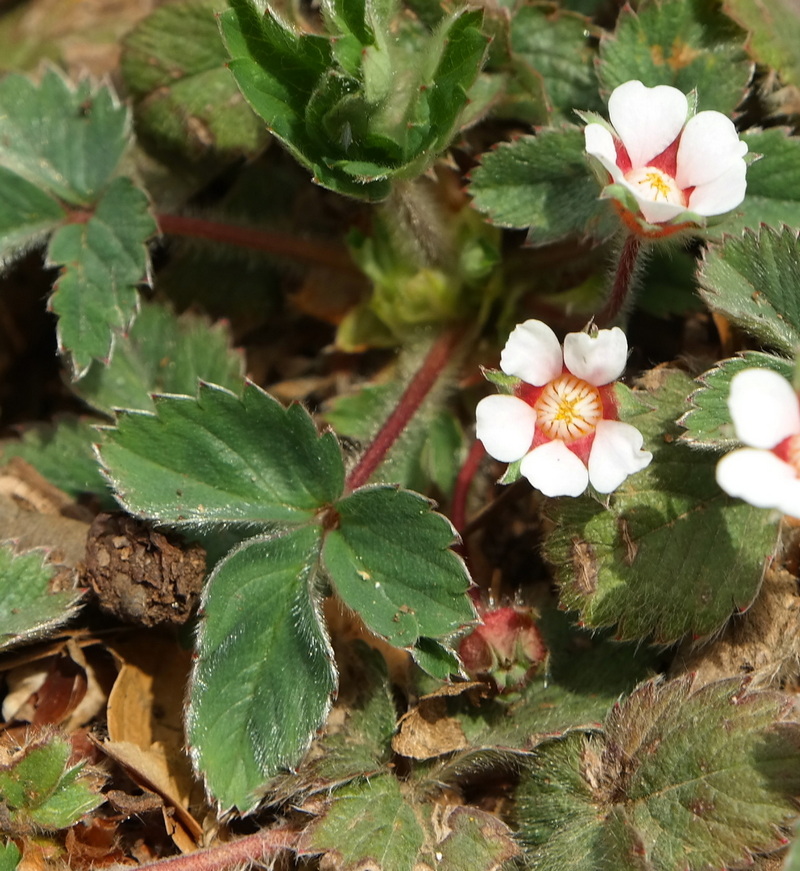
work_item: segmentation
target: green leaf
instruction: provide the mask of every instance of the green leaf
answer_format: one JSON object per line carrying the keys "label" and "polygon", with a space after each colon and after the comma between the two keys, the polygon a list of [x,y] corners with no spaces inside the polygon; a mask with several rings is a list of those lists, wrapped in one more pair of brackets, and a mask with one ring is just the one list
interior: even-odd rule
{"label": "green leaf", "polygon": [[755,368],[766,368],[775,371],[792,382],[795,367],[789,360],[758,352],[748,351],[737,357],[721,361],[713,368],[696,379],[700,387],[688,397],[692,407],[678,422],[687,429],[680,439],[696,447],[728,450],[738,445],[727,404],[730,391],[730,382],[734,375],[746,369]]}
{"label": "green leaf", "polygon": [[90,406],[110,416],[115,408],[154,410],[153,393],[195,395],[200,380],[218,385],[236,393],[243,388],[243,360],[240,354],[232,350],[230,332],[225,323],[211,324],[206,318],[187,312],[179,316],[163,305],[145,304],[129,332],[118,339],[112,360],[105,366],[95,360],[86,376],[74,385],[73,389]]}
{"label": "green leaf", "polygon": [[195,765],[204,776],[209,790],[225,811],[235,806],[242,814],[254,810],[268,780],[283,768],[296,766],[328,712],[337,681],[330,642],[319,611],[321,594],[318,569],[321,529],[314,524],[267,538],[255,538],[243,544],[217,565],[208,582],[202,605],[203,612],[187,715],[187,732]]}
{"label": "green leaf", "polygon": [[525,62],[542,77],[549,114],[554,121],[573,121],[575,109],[602,111],[603,106],[599,98],[595,66],[596,51],[589,40],[597,34],[590,21],[583,16],[561,9],[554,4],[522,5],[511,18],[510,38],[512,57]]}
{"label": "green leaf", "polygon": [[744,133],[741,137],[748,145],[750,154],[762,157],[747,167],[747,192],[744,202],[725,221],[720,228],[732,234],[737,230],[747,228],[757,231],[763,223],[778,229],[784,224],[795,227],[800,226],[800,138],[788,136],[787,130],[776,128]]}
{"label": "green leaf", "polygon": [[295,31],[279,20],[269,6],[261,16],[249,0],[232,0],[232,8],[220,17],[222,33],[232,59],[230,67],[245,98],[298,161],[314,173],[315,181],[340,193],[375,202],[389,195],[391,177],[413,178],[425,171],[449,144],[467,100],[467,90],[477,78],[488,40],[480,31],[481,13],[460,11],[443,20],[432,33],[410,18],[399,15],[390,23],[389,11],[372,2],[340,9],[329,4],[326,19],[331,38]]}
{"label": "green leaf", "polygon": [[53,68],[49,68],[38,85],[23,75],[11,74],[0,80],[0,165],[51,196],[77,207],[86,206],[93,202],[106,187],[130,141],[130,121],[128,112],[108,86],[96,87],[86,79],[74,87]]}
{"label": "green leaf", "polygon": [[476,208],[487,214],[492,223],[506,227],[529,228],[529,242],[534,245],[544,245],[570,236],[593,237],[599,241],[610,237],[618,228],[609,204],[598,199],[600,189],[589,167],[585,153],[583,131],[575,128],[542,131],[537,136],[524,136],[510,143],[505,143],[483,156],[481,165],[473,172],[470,190]]}
{"label": "green leaf", "polygon": [[311,823],[302,836],[298,852],[302,855],[326,853],[339,871],[355,871],[360,868],[373,867],[380,871],[413,871],[417,857],[424,844],[425,833],[412,808],[403,795],[398,781],[392,775],[384,775],[351,785],[337,791],[324,815]]}
{"label": "green leaf", "polygon": [[428,675],[440,681],[448,681],[452,675],[459,675],[463,673],[461,662],[455,652],[447,646],[429,638],[420,637],[410,652],[417,666]]}
{"label": "green leaf", "polygon": [[18,644],[36,640],[46,636],[75,614],[81,594],[77,589],[54,593],[50,591],[50,584],[56,572],[52,565],[45,564],[42,551],[32,551],[17,555],[9,544],[0,547],[0,651]]}
{"label": "green leaf", "polygon": [[127,178],[118,178],[112,182],[85,223],[69,223],[57,230],[50,242],[47,254],[48,264],[62,267],[50,301],[50,309],[59,316],[58,333],[60,350],[69,354],[74,377],[79,378],[87,371],[93,358],[110,358],[115,333],[129,328],[135,316],[138,303],[137,285],[147,280],[149,260],[146,244],[157,228],[151,215],[146,195]]}
{"label": "green leaf", "polygon": [[21,854],[14,841],[9,841],[4,843],[0,843],[0,871],[15,871],[21,858]]}
{"label": "green leaf", "polygon": [[703,0],[666,0],[645,5],[635,14],[629,7],[620,14],[614,37],[601,42],[598,73],[602,86],[610,90],[630,80],[638,79],[647,86],[670,85],[687,94],[696,89],[698,98],[698,110],[715,110],[731,115],[742,99],[751,76],[751,62],[744,49],[745,34],[731,21]]}
{"label": "green leaf", "polygon": [[616,625],[621,639],[643,638],[651,634],[657,642],[672,642],[687,633],[704,636],[719,629],[735,609],[746,610],[758,591],[765,563],[774,551],[776,531],[768,513],[724,495],[715,481],[716,455],[694,450],[678,441],[681,431],[674,421],[682,412],[693,382],[681,372],[663,372],[663,383],[651,399],[658,405],[648,409],[628,389],[617,386],[622,419],[638,427],[654,457],[650,466],[628,479],[609,499],[607,509],[589,496],[560,500],[553,510],[555,529],[545,545],[546,557],[555,564],[564,606],[580,611],[582,622],[591,627]]}
{"label": "green leaf", "polygon": [[466,592],[469,585],[469,576],[463,563],[449,548],[454,543],[454,531],[446,518],[432,511],[430,502],[418,494],[389,486],[376,486],[359,490],[336,503],[338,526],[327,534],[323,552],[323,563],[338,594],[346,605],[358,613],[370,629],[396,646],[410,647],[422,636],[445,640],[474,619],[474,612]]}
{"label": "green leaf", "polygon": [[800,244],[797,231],[785,227],[780,230],[764,227],[757,232],[746,231],[741,238],[726,238],[723,243],[710,249],[698,273],[701,297],[712,309],[720,312],[763,344],[792,357],[800,345],[800,295],[796,292],[800,284]]}
{"label": "green leaf", "polygon": [[791,799],[800,784],[800,769],[796,752],[797,726],[785,720],[789,700],[776,693],[747,693],[739,681],[723,681],[692,691],[691,676],[663,684],[648,682],[609,714],[603,736],[589,737],[574,733],[535,749],[517,793],[520,837],[525,847],[528,866],[546,871],[567,868],[591,871],[596,869],[678,871],[745,865],[751,853],[775,850],[784,840],[778,829],[797,814]]}
{"label": "green leaf", "polygon": [[121,412],[116,429],[108,429],[100,456],[120,501],[132,512],[164,523],[199,528],[222,523],[270,525],[278,522],[301,523],[310,519],[320,508],[340,497],[345,473],[338,444],[330,432],[320,437],[308,413],[297,404],[286,408],[253,384],[247,384],[241,399],[220,387],[202,384],[197,397],[155,396],[156,413]]}
{"label": "green leaf", "polygon": [[65,415],[52,424],[35,424],[22,430],[21,439],[17,441],[4,441],[2,445],[2,457],[4,461],[19,456],[39,471],[48,481],[73,498],[89,493],[103,497],[105,509],[111,509],[115,507],[107,482],[101,473],[98,461],[92,445],[99,440],[100,434],[96,428],[99,420]]}
{"label": "green leaf", "polygon": [[73,749],[67,737],[49,735],[34,741],[26,746],[7,762],[0,766],[0,807],[13,832],[21,835],[43,830],[57,830],[67,828],[105,801],[81,766],[69,766],[69,760]]}
{"label": "green leaf", "polygon": [[137,132],[150,136],[167,148],[176,149],[193,157],[201,156],[210,149],[231,154],[255,152],[264,146],[267,138],[263,123],[246,104],[226,64],[229,57],[221,41],[215,13],[221,5],[215,0],[191,0],[162,7],[143,20],[125,39],[121,63],[122,74],[136,101]]}

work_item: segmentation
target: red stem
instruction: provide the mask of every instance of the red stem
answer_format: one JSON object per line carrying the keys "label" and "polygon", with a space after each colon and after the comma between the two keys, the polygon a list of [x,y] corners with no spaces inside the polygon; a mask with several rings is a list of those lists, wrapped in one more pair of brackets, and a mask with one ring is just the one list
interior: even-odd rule
{"label": "red stem", "polygon": [[162,233],[210,240],[312,263],[342,272],[361,274],[346,251],[340,247],[297,237],[290,234],[256,229],[202,219],[168,214],[157,215],[157,221]]}
{"label": "red stem", "polygon": [[347,478],[346,489],[352,491],[366,484],[393,445],[403,432],[449,362],[453,352],[463,334],[463,328],[449,330],[441,334],[431,348],[392,412],[387,418],[379,431]]}
{"label": "red stem", "polygon": [[600,313],[596,316],[595,321],[601,327],[609,325],[621,311],[632,288],[635,276],[637,260],[641,247],[641,238],[631,232],[626,238],[621,250],[613,285],[609,297]]}
{"label": "red stem", "polygon": [[456,530],[462,538],[466,525],[466,503],[471,484],[486,453],[482,443],[476,439],[473,443],[456,479],[453,493],[450,518]]}
{"label": "red stem", "polygon": [[263,831],[208,849],[166,859],[139,866],[139,871],[146,869],[157,869],[157,871],[220,871],[234,866],[247,867],[255,863],[268,864],[277,852],[294,849],[298,842],[300,831],[284,828]]}

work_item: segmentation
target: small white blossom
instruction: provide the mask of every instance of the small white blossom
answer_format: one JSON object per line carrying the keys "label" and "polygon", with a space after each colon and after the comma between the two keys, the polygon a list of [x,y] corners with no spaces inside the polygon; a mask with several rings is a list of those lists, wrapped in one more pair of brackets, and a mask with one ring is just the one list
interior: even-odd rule
{"label": "small white blossom", "polygon": [[774,508],[793,517],[800,517],[800,400],[789,382],[773,370],[749,369],[736,374],[731,381],[728,404],[737,437],[746,447],[735,450],[723,457],[717,465],[716,475],[718,484],[729,495],[740,498],[757,507]]}
{"label": "small white blossom", "polygon": [[611,493],[631,474],[647,467],[653,454],[641,450],[643,439],[636,427],[619,421],[613,383],[624,371],[628,352],[626,336],[619,328],[598,331],[595,335],[572,333],[567,335],[562,349],[553,331],[540,320],[528,320],[514,329],[501,355],[501,368],[504,373],[521,379],[513,395],[495,395],[484,398],[477,406],[477,435],[491,456],[503,462],[521,461],[520,472],[535,487],[548,496],[577,496],[585,491],[589,483],[600,493]]}
{"label": "small white blossom", "polygon": [[625,187],[637,203],[640,216],[648,223],[664,225],[686,212],[705,217],[723,214],[737,207],[744,199],[746,187],[746,162],[747,144],[741,141],[731,120],[717,111],[704,111],[689,117],[689,102],[682,92],[670,86],[647,87],[635,79],[619,86],[611,94],[608,105],[610,127],[602,123],[589,123],[585,129],[585,146],[588,154],[599,161],[610,176],[610,182]]}

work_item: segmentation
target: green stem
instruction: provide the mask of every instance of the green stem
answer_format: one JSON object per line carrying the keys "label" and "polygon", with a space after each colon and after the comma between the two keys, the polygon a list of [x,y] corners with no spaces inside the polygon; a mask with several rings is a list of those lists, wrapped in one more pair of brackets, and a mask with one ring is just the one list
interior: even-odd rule
{"label": "green stem", "polygon": [[384,423],[379,431],[347,478],[346,489],[352,491],[366,484],[393,445],[401,435],[449,363],[464,333],[464,328],[454,328],[441,334],[431,348],[395,407]]}
{"label": "green stem", "polygon": [[157,221],[162,233],[219,242],[311,263],[351,274],[361,274],[344,248],[279,232],[263,230],[178,215],[162,214],[157,216]]}
{"label": "green stem", "polygon": [[637,270],[637,265],[642,244],[639,236],[632,233],[627,235],[621,249],[613,284],[610,294],[603,309],[595,318],[595,322],[602,327],[610,325],[616,318],[622,310],[635,282]]}

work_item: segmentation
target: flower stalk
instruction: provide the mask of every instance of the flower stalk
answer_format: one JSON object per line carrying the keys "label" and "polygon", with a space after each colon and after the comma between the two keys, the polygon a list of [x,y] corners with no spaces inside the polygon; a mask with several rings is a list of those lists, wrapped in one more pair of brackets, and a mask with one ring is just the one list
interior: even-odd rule
{"label": "flower stalk", "polygon": [[633,233],[628,233],[621,248],[612,286],[609,296],[603,308],[595,318],[595,322],[602,327],[612,324],[617,317],[622,312],[626,302],[629,298],[637,277],[639,258],[642,246],[641,238]]}
{"label": "flower stalk", "polygon": [[446,331],[437,338],[395,407],[381,427],[377,434],[348,476],[346,482],[346,490],[352,491],[367,483],[394,444],[401,435],[450,362],[456,349],[464,336],[464,327],[458,327]]}

